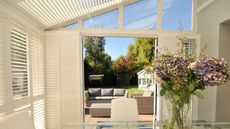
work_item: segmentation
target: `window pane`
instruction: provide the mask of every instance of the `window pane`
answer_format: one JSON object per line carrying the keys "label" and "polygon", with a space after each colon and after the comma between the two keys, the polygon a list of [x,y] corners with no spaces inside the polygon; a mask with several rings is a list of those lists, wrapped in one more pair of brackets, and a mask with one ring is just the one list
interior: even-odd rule
{"label": "window pane", "polygon": [[142,0],[135,3],[128,5],[125,8],[124,6],[123,16],[123,20],[124,18],[123,24],[124,28],[129,29],[154,29],[156,28],[157,8],[157,0]]}
{"label": "window pane", "polygon": [[185,30],[191,30],[192,16],[192,0],[163,0],[163,30],[178,30],[180,28],[180,24],[182,25],[182,29]]}
{"label": "window pane", "polygon": [[72,23],[74,24],[70,24],[66,26],[64,26],[64,28],[68,28],[73,29],[78,28],[78,24],[76,23]]}
{"label": "window pane", "polygon": [[83,26],[86,28],[118,28],[118,10],[113,10],[115,11],[111,11],[107,13],[93,17],[89,19],[83,21]]}

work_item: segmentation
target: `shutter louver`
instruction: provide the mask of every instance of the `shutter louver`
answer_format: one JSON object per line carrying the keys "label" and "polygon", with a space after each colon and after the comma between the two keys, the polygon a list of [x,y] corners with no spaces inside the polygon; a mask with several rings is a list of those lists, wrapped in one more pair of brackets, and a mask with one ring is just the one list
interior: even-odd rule
{"label": "shutter louver", "polygon": [[35,101],[33,104],[33,112],[34,120],[35,128],[38,129],[45,129],[45,108],[44,99],[40,99],[42,100]]}
{"label": "shutter louver", "polygon": [[48,129],[61,129],[61,110],[60,103],[61,105],[60,99],[61,95],[60,94],[60,87],[59,80],[60,82],[59,71],[59,60],[58,62],[59,56],[58,58],[59,53],[59,49],[58,36],[56,32],[46,32],[45,39],[45,56],[46,58],[45,63],[46,61],[45,68],[45,72],[46,98],[46,113],[47,113],[46,117],[47,125],[46,125]]}
{"label": "shutter louver", "polygon": [[28,69],[27,58],[27,35],[23,30],[16,27],[12,26],[10,31],[11,49],[11,63],[12,81],[12,88],[13,98],[16,99],[20,99],[29,95],[28,82]]}
{"label": "shutter louver", "polygon": [[43,62],[44,64],[43,57],[43,46],[41,42],[38,37],[33,36],[31,41],[31,45],[30,50],[31,56],[30,60],[31,59],[32,76],[32,81],[31,81],[33,88],[33,96],[43,95],[44,93],[44,71]]}

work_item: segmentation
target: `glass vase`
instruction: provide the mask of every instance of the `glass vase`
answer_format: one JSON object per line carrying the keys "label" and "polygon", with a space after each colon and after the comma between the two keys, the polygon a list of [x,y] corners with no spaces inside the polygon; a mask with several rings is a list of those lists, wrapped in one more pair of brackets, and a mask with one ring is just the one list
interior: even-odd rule
{"label": "glass vase", "polygon": [[164,122],[163,129],[191,129],[192,127],[192,108],[191,95],[189,94],[185,96],[182,97],[184,98],[180,98],[176,99],[179,101],[175,101],[175,98],[173,98],[173,95],[167,94],[164,97],[163,108],[164,106],[163,115],[163,120]]}

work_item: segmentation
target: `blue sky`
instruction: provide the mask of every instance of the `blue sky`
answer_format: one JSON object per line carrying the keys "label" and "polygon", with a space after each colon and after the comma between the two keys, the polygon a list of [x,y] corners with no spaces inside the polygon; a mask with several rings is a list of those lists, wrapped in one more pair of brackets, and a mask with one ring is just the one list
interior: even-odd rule
{"label": "blue sky", "polygon": [[114,37],[116,38],[112,37],[105,37],[105,41],[106,43],[105,48],[105,52],[109,54],[111,56],[112,60],[115,60],[118,56],[123,55],[125,55],[128,49],[129,44],[133,43],[135,42],[135,38],[128,38]]}
{"label": "blue sky", "polygon": [[[156,28],[157,0],[143,0],[136,3],[124,7],[123,20],[124,18],[123,24],[124,28],[129,29],[154,29]],[[163,0],[163,27],[162,25],[163,30],[178,30],[180,23],[183,27],[183,30],[191,30],[191,24],[192,0]],[[130,43],[134,43],[135,39],[135,38],[108,37],[105,37],[106,43],[105,48],[105,52],[109,54],[112,58],[112,60],[116,59],[117,57],[121,55],[125,55],[128,49],[128,47]],[[86,19],[83,23],[84,27],[87,28],[95,27],[98,28],[103,28],[116,29],[118,26],[118,12],[119,11],[115,10],[92,18]]]}

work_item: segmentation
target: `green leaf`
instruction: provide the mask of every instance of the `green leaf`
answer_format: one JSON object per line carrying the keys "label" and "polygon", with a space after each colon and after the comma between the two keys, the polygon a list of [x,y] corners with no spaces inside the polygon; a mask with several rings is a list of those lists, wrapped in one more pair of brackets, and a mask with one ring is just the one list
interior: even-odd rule
{"label": "green leaf", "polygon": [[166,91],[165,87],[164,89],[163,87],[160,92],[160,95],[163,96],[165,95]]}
{"label": "green leaf", "polygon": [[176,101],[178,101],[180,98],[177,94],[173,93],[173,99]]}
{"label": "green leaf", "polygon": [[204,99],[203,95],[201,91],[195,91],[194,94],[196,96],[200,99]]}
{"label": "green leaf", "polygon": [[191,83],[188,87],[189,91],[192,92],[195,88],[195,84],[193,83]]}

